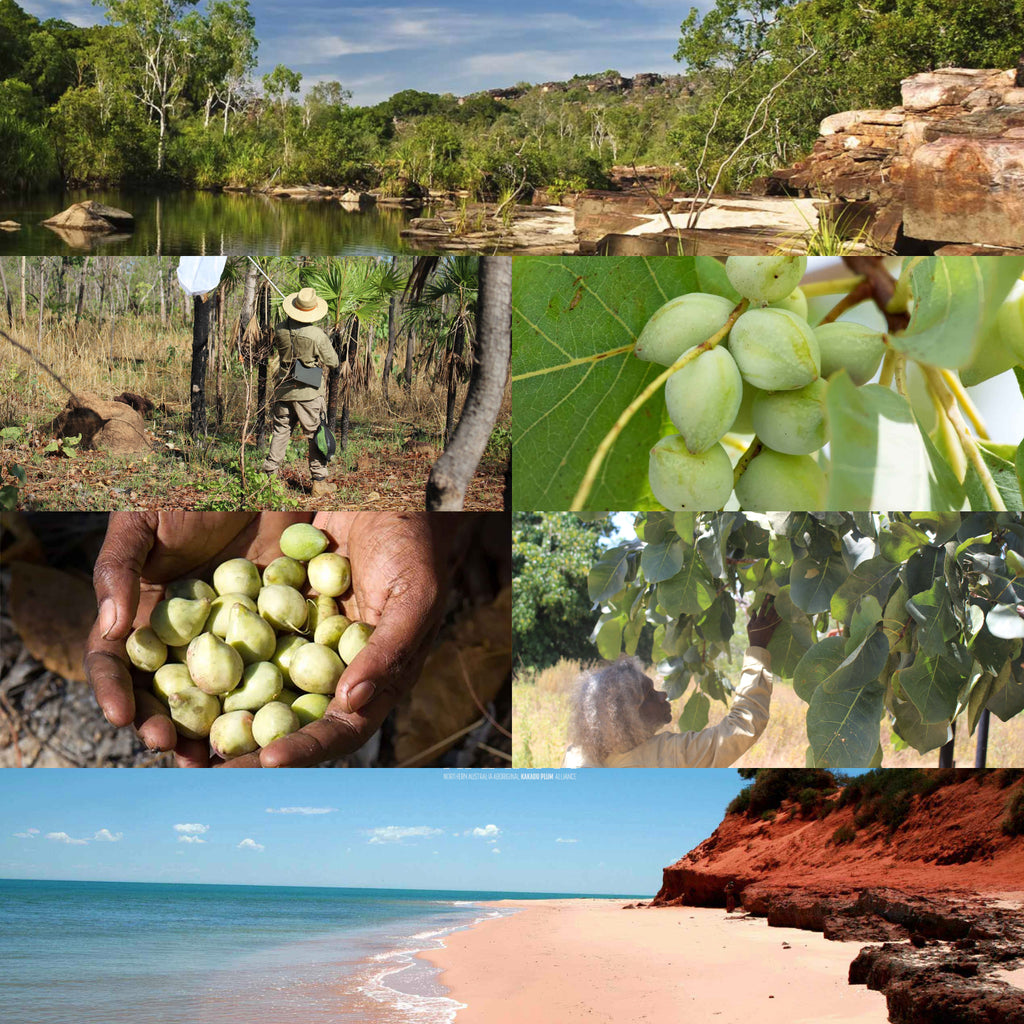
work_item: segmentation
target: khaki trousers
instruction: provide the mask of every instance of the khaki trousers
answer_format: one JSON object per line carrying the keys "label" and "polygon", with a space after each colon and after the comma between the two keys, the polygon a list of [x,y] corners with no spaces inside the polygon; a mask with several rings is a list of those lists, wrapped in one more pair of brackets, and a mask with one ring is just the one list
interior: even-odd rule
{"label": "khaki trousers", "polygon": [[309,438],[308,453],[311,476],[314,481],[327,479],[327,465],[313,438],[326,408],[326,398],[321,395],[306,401],[275,402],[272,413],[273,430],[269,450],[261,471],[270,473],[277,472],[284,460],[287,448],[296,425],[300,426],[304,437]]}

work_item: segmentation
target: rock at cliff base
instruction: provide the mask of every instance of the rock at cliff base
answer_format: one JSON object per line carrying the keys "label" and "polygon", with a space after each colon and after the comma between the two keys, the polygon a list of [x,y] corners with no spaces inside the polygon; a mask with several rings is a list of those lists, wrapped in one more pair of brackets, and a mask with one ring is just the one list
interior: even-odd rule
{"label": "rock at cliff base", "polygon": [[123,231],[131,231],[134,227],[134,216],[128,212],[90,200],[74,204],[58,214],[42,222],[45,226],[69,230],[106,232]]}
{"label": "rock at cliff base", "polygon": [[111,454],[125,454],[150,450],[150,444],[146,436],[145,422],[139,412],[129,405],[114,401],[106,401],[91,393],[81,393],[70,397],[66,406],[43,431],[61,437],[82,436],[81,447],[101,450]]}

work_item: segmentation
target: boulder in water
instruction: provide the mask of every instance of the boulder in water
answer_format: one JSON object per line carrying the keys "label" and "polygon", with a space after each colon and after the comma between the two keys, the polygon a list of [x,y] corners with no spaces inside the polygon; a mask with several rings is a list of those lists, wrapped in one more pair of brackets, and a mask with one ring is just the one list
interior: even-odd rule
{"label": "boulder in water", "polygon": [[133,231],[134,227],[134,216],[128,212],[90,200],[74,204],[60,213],[42,222],[46,226],[57,229],[80,231],[111,232]]}

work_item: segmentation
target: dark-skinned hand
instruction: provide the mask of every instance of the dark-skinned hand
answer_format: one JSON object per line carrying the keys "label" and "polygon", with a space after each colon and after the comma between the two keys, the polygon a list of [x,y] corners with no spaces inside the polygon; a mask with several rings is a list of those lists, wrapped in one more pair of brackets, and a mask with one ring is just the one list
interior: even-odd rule
{"label": "dark-skinned hand", "polygon": [[[307,766],[349,753],[367,741],[405,690],[416,681],[443,611],[445,571],[454,531],[426,513],[319,513],[313,522],[331,538],[330,548],[350,558],[353,565],[353,588],[339,603],[346,615],[374,624],[376,631],[364,650],[345,671],[324,718],[256,753],[228,762],[233,766]],[[280,554],[278,538],[289,524],[314,518],[301,513],[113,513],[93,576],[100,612],[89,640],[85,662],[87,675],[106,718],[117,726],[134,722],[141,738],[153,750],[174,750],[180,766],[208,766],[211,762],[207,741],[179,738],[168,715],[136,716],[131,669],[123,643],[133,628],[146,624],[167,583],[188,576],[209,578],[214,568],[229,557],[246,557],[262,568]]]}
{"label": "dark-skinned hand", "polygon": [[781,620],[774,606],[774,599],[773,595],[767,595],[759,610],[749,618],[747,629],[750,647],[767,648],[775,631]]}

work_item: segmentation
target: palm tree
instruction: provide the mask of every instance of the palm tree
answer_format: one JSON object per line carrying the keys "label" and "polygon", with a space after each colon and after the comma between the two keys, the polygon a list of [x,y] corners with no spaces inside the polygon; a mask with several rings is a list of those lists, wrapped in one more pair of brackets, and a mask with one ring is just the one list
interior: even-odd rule
{"label": "palm tree", "polygon": [[[460,253],[455,255],[432,258],[414,270],[412,278],[418,286],[406,313],[406,324],[423,336],[431,337],[424,355],[425,362],[437,360],[439,377],[447,385],[447,396],[444,441],[446,446],[453,432],[458,381],[466,378],[471,363],[479,281],[479,263],[476,254]],[[424,277],[432,268],[435,272],[428,278]]]}

